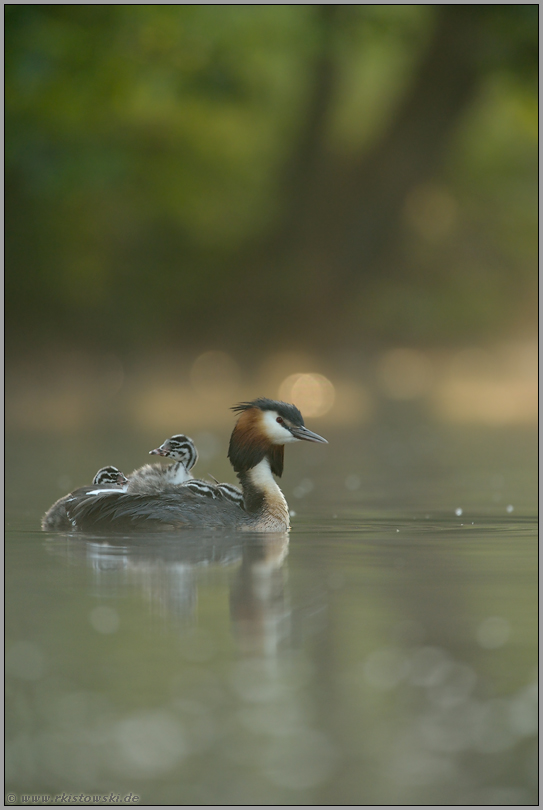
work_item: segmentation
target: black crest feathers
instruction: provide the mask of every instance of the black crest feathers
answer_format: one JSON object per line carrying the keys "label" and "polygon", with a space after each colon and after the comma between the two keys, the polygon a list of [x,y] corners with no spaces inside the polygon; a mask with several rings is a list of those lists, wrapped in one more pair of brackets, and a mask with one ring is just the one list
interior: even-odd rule
{"label": "black crest feathers", "polygon": [[302,414],[295,405],[279,401],[272,400],[267,398],[258,398],[250,402],[245,402],[239,403],[230,409],[239,414],[254,408],[264,411],[275,411],[281,416],[286,419],[294,425],[299,426],[304,426],[304,420]]}

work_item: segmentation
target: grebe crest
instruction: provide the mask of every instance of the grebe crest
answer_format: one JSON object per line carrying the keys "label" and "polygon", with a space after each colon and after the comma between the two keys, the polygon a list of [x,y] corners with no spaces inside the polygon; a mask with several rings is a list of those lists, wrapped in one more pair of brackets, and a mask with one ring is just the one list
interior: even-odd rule
{"label": "grebe crest", "polygon": [[302,415],[296,406],[270,399],[261,398],[241,403],[233,407],[238,418],[230,439],[228,457],[240,481],[244,508],[226,497],[217,497],[221,487],[192,479],[181,486],[166,484],[160,491],[137,493],[130,492],[130,479],[127,492],[105,497],[88,498],[84,495],[68,502],[68,517],[79,530],[169,530],[193,527],[206,528],[233,528],[245,531],[283,532],[289,528],[289,513],[286,501],[274,478],[283,475],[284,445],[300,440],[325,443],[325,439],[306,428]]}

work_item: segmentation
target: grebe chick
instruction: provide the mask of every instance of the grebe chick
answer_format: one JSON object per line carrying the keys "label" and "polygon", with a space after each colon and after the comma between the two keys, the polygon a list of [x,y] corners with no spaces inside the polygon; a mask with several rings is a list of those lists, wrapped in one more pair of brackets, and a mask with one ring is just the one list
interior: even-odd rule
{"label": "grebe chick", "polygon": [[158,464],[148,464],[134,471],[129,477],[127,492],[131,494],[160,494],[166,485],[179,485],[193,479],[190,472],[198,460],[198,454],[193,441],[183,434],[177,434],[166,440],[159,448],[153,450],[148,454],[161,456],[173,459],[175,463],[165,466]]}
{"label": "grebe chick", "polygon": [[72,529],[72,524],[66,512],[66,504],[72,497],[85,494],[89,496],[111,492],[126,491],[127,478],[113,465],[99,469],[94,478],[91,486],[82,487],[56,501],[42,518],[41,526],[44,531],[58,531]]}
{"label": "grebe chick", "polygon": [[234,503],[244,510],[243,493],[237,488],[228,484],[212,484],[206,481],[195,479],[191,479],[182,485],[183,488],[187,488],[192,492],[201,496],[217,500],[225,500]]}
{"label": "grebe chick", "polygon": [[216,484],[216,487],[224,498],[233,502],[244,508],[243,495],[242,491],[239,488],[227,483],[220,483],[213,475],[209,474]]}
{"label": "grebe chick", "polygon": [[93,485],[118,485],[123,486],[128,483],[128,478],[114,466],[108,466],[100,469],[93,478]]}
{"label": "grebe chick", "polygon": [[125,531],[130,530],[173,530],[193,527],[206,528],[232,528],[240,530],[281,532],[289,529],[289,510],[285,499],[273,476],[281,477],[283,469],[284,444],[302,440],[325,443],[325,439],[307,429],[300,411],[294,405],[262,398],[250,402],[241,403],[232,409],[239,415],[230,440],[228,456],[241,484],[245,509],[233,502],[222,498],[207,497],[192,491],[189,485],[175,486],[167,484],[161,492],[149,495],[125,493],[109,494],[105,497],[90,497],[84,494],[69,501],[67,508],[72,525],[81,530]]}

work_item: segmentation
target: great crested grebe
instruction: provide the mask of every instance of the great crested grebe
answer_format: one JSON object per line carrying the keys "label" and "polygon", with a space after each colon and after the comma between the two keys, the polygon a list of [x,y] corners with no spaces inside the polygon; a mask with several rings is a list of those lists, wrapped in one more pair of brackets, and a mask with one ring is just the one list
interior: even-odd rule
{"label": "great crested grebe", "polygon": [[84,493],[70,499],[67,504],[67,511],[72,527],[79,530],[125,531],[130,530],[171,530],[195,527],[206,528],[231,528],[248,531],[286,531],[289,527],[289,513],[286,501],[274,478],[281,476],[283,469],[284,445],[299,440],[327,443],[325,439],[307,429],[300,411],[293,405],[264,398],[260,398],[232,407],[239,416],[231,436],[228,457],[240,481],[245,508],[228,499],[211,497],[193,489],[191,483],[180,486],[166,484],[159,494],[110,493],[101,497]]}
{"label": "great crested grebe", "polygon": [[166,466],[147,464],[130,474],[127,490],[129,494],[159,494],[168,485],[179,485],[192,480],[191,470],[199,459],[193,440],[183,434],[177,434],[166,440],[159,448],[153,450],[148,454],[161,456],[173,459],[174,463]]}
{"label": "great crested grebe", "polygon": [[80,488],[56,501],[49,509],[42,519],[41,526],[44,531],[58,531],[73,528],[72,524],[66,512],[66,504],[72,498],[80,495],[93,496],[113,492],[125,492],[128,481],[125,475],[112,465],[100,469],[93,478],[92,485]]}

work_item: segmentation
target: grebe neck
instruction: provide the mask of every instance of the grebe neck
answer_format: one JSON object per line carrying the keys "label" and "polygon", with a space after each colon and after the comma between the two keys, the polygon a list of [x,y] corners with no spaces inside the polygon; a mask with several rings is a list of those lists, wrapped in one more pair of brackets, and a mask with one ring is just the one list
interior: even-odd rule
{"label": "grebe neck", "polygon": [[191,480],[192,476],[187,470],[183,462],[177,461],[166,468],[166,475],[167,479],[170,484],[181,484],[189,480]]}
{"label": "grebe neck", "polygon": [[289,512],[287,503],[281,490],[278,486],[273,476],[269,459],[267,454],[259,463],[250,469],[238,473],[238,478],[242,487],[246,511],[257,519],[259,527],[264,526],[273,531],[284,531],[289,528]]}

